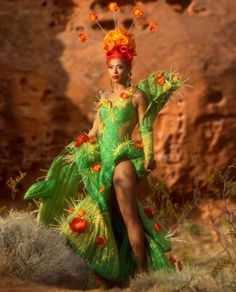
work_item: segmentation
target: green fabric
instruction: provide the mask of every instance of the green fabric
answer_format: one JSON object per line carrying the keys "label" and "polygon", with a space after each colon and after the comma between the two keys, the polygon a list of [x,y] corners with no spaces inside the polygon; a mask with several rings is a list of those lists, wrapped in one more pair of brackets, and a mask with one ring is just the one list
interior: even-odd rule
{"label": "green fabric", "polygon": [[53,225],[58,225],[58,220],[65,211],[71,201],[76,198],[78,188],[81,178],[79,173],[75,162],[69,164],[65,164],[64,157],[69,150],[72,144],[70,144],[63,150],[61,154],[56,157],[51,165],[46,177],[44,181],[41,181],[34,184],[28,189],[24,196],[24,199],[41,199],[41,203],[38,212],[38,219],[46,224]]}
{"label": "green fabric", "polygon": [[[139,179],[145,173],[144,164],[144,149],[136,146],[133,140],[126,138],[120,141],[119,130],[138,110],[133,107],[131,96],[123,100],[120,96],[112,106],[105,98],[101,97],[98,108],[99,120],[103,126],[97,135],[95,143],[86,142],[77,147],[73,142],[68,145],[60,155],[55,158],[49,170],[45,181],[34,184],[26,193],[25,199],[41,198],[41,202],[38,219],[48,224],[55,224],[55,217],[62,216],[59,226],[60,232],[69,242],[77,254],[87,260],[96,273],[108,279],[119,281],[127,281],[134,271],[135,267],[135,261],[125,228],[119,215],[111,212],[112,196],[112,178],[115,167],[121,160],[130,160],[133,164]],[[138,213],[145,233],[147,266],[149,270],[173,270],[173,266],[164,254],[171,249],[170,243],[166,236],[166,231],[156,218],[151,219],[147,216],[141,203],[137,202]],[[161,72],[164,79],[164,85],[158,85],[156,73],[152,73],[146,78],[138,83],[136,87],[144,92],[148,99],[149,105],[140,124],[141,135],[153,130],[152,125],[154,119],[173,92],[181,86],[181,81],[172,80],[171,74],[167,72]],[[82,182],[87,196],[79,202],[74,204],[74,208],[69,215],[65,212],[69,206],[69,201],[76,197],[77,189],[80,181]],[[83,231],[76,231],[70,226],[77,219],[82,220],[86,227]],[[98,238],[102,238],[105,242],[103,246],[98,244]],[[101,168],[94,169],[95,164]],[[82,223],[79,223],[76,228]]]}

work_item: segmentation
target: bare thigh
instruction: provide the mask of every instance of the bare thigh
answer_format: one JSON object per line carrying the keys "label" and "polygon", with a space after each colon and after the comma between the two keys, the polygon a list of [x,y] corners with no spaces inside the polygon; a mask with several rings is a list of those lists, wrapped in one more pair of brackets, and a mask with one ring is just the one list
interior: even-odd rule
{"label": "bare thigh", "polygon": [[119,208],[123,218],[126,225],[131,225],[137,221],[138,219],[136,203],[137,195],[137,178],[135,169],[131,161],[127,160],[119,163],[116,167],[113,174],[113,183]]}

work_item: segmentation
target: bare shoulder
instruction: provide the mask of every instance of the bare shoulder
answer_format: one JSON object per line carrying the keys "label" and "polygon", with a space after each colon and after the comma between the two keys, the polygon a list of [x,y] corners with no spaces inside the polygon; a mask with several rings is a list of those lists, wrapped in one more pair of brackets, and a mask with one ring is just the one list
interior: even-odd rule
{"label": "bare shoulder", "polygon": [[132,97],[133,105],[136,107],[142,106],[146,106],[148,103],[148,102],[147,98],[145,94],[142,90],[138,89],[137,88],[133,94],[133,99]]}

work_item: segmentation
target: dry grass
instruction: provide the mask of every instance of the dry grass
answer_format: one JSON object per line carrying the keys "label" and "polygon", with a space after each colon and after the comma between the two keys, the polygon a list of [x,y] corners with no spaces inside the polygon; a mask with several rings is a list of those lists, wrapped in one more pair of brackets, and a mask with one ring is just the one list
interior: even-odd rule
{"label": "dry grass", "polygon": [[0,259],[0,276],[15,277],[25,280],[45,283],[68,287],[85,288],[88,282],[91,272],[88,265],[82,259],[77,256],[56,231],[47,228],[43,225],[37,222],[33,216],[25,212],[10,211],[9,215],[4,218],[0,218]]}

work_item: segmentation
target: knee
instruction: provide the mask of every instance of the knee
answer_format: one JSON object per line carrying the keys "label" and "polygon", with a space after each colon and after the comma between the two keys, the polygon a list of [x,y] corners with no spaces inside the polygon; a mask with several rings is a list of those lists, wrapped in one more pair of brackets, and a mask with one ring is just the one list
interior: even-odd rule
{"label": "knee", "polygon": [[113,183],[115,186],[115,187],[119,186],[119,187],[123,185],[125,181],[124,173],[120,172],[120,171],[115,169],[113,176]]}
{"label": "knee", "polygon": [[126,184],[127,184],[133,181],[133,179],[135,172],[132,163],[129,161],[122,161],[116,166],[113,175],[113,183],[117,185]]}

